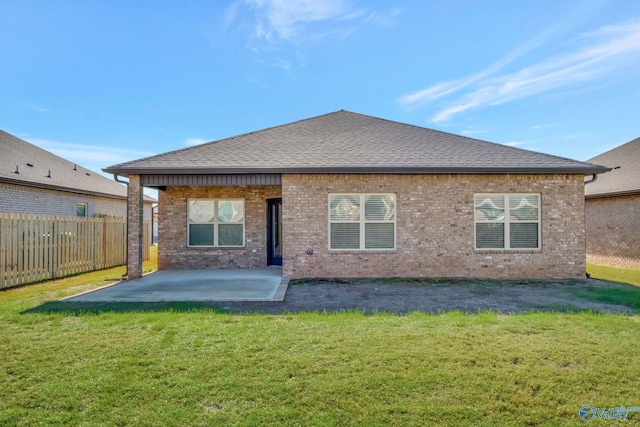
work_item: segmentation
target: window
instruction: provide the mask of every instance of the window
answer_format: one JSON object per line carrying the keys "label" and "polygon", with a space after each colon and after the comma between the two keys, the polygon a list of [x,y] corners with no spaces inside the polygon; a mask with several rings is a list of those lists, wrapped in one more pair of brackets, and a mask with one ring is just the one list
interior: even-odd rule
{"label": "window", "polygon": [[188,200],[188,246],[244,247],[244,200],[212,200]]}
{"label": "window", "polygon": [[475,243],[476,249],[540,249],[540,196],[536,194],[476,194],[475,199]]}
{"label": "window", "polygon": [[396,224],[395,211],[395,194],[331,194],[329,198],[329,248],[333,250],[376,250],[395,249],[395,228]]}
{"label": "window", "polygon": [[84,203],[77,203],[77,217],[86,217],[87,215],[87,205]]}

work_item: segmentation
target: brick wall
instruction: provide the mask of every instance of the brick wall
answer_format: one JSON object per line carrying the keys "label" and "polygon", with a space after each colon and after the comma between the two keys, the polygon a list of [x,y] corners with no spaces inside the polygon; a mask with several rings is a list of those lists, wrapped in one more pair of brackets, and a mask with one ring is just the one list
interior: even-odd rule
{"label": "brick wall", "polygon": [[143,255],[142,251],[143,241],[143,219],[144,214],[143,197],[143,188],[141,185],[140,175],[133,175],[128,175],[128,182],[127,227],[127,275],[128,279],[135,279],[142,276],[142,269]]}
{"label": "brick wall", "polygon": [[[35,214],[44,215],[54,215],[77,216],[77,203],[83,203],[87,205],[87,216],[104,215],[126,217],[126,201],[122,199],[87,195],[69,192],[4,183],[0,183],[0,212]],[[144,220],[151,221],[151,203],[145,204]]]}
{"label": "brick wall", "polygon": [[[583,278],[585,270],[584,177],[579,175],[353,175],[320,174],[315,175],[292,174],[282,176],[283,220],[283,273],[290,278],[319,277],[465,277],[491,278]],[[397,250],[380,252],[337,252],[328,250],[328,193],[395,193],[397,200]],[[474,193],[530,193],[541,193],[542,227],[542,249],[538,251],[474,251],[474,227],[473,204]],[[307,249],[313,249],[313,255],[307,255]]]}
{"label": "brick wall", "polygon": [[587,260],[592,263],[619,267],[634,268],[640,268],[640,195],[588,199],[585,204],[587,236]]}
{"label": "brick wall", "polygon": [[78,203],[86,203],[88,212],[87,217],[96,214],[103,214],[126,217],[126,201],[122,199],[113,199],[54,190],[0,183],[0,212],[25,213],[32,214],[76,216],[76,208]]}
{"label": "brick wall", "polygon": [[[170,186],[164,191],[159,191],[159,222],[158,227],[159,269],[196,269],[219,268],[248,268],[265,267],[267,258],[266,226],[267,208],[267,199],[281,198],[281,186]],[[187,248],[187,200],[199,198],[223,199],[228,198],[241,198],[245,200],[245,238],[246,244],[244,248]]]}

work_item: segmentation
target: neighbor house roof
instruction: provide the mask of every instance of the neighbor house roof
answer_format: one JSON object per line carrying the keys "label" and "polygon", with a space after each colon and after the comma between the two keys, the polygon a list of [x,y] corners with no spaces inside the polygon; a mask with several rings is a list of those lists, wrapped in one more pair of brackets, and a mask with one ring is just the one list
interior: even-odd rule
{"label": "neighbor house roof", "polygon": [[590,174],[606,172],[607,168],[582,162],[488,142],[416,126],[341,110],[332,113],[204,144],[112,166],[103,170],[117,174],[229,174],[262,173],[567,173]]}
{"label": "neighbor house roof", "polygon": [[[127,195],[127,188],[123,185],[38,147],[26,141],[0,130],[0,182],[92,195],[126,199]],[[154,201],[154,199],[145,197],[145,201]]]}
{"label": "neighbor house roof", "polygon": [[588,161],[604,165],[612,169],[611,172],[599,177],[595,182],[588,184],[585,188],[585,193],[587,198],[601,197],[640,193],[640,137],[591,159]]}

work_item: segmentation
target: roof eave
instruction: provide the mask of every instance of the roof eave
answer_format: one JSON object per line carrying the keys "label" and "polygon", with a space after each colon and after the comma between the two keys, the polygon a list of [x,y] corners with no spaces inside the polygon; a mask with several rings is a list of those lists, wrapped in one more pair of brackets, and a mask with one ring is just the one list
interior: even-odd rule
{"label": "roof eave", "polygon": [[635,190],[618,191],[610,192],[606,192],[590,194],[585,194],[585,199],[607,198],[610,197],[618,197],[625,196],[640,195],[640,188]]}
{"label": "roof eave", "polygon": [[612,169],[601,167],[584,167],[580,166],[572,167],[475,167],[448,166],[436,167],[421,166],[419,167],[413,166],[320,166],[318,167],[261,167],[201,168],[164,168],[160,167],[104,168],[104,172],[120,176],[137,175],[222,175],[245,174],[297,174],[339,173],[360,174],[368,173],[391,174],[559,174],[573,174],[590,175],[603,173]]}

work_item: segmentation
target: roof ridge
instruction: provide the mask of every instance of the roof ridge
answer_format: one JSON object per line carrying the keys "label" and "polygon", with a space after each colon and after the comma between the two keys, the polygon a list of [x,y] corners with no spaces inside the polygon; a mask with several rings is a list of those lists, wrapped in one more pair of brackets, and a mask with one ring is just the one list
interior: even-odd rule
{"label": "roof ridge", "polygon": [[401,171],[449,173],[453,171],[484,173],[510,170],[515,173],[550,172],[584,173],[603,172],[609,169],[576,160],[451,133],[414,124],[405,123],[341,109],[333,112],[261,129],[195,146],[175,150],[103,169],[112,173],[180,173],[284,173],[305,173],[300,171],[339,173],[354,171],[358,173]]}

